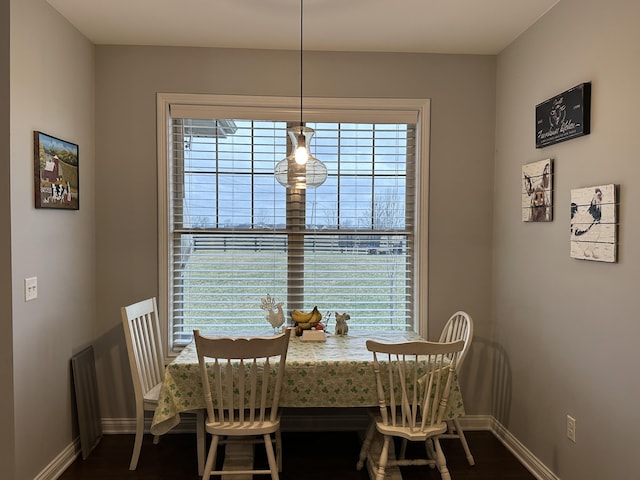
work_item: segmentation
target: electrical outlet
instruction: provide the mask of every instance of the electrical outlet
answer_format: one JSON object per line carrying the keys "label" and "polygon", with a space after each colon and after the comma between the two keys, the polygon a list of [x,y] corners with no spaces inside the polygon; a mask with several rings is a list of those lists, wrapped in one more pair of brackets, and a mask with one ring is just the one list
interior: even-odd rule
{"label": "electrical outlet", "polygon": [[575,443],[576,441],[576,419],[569,415],[567,415],[567,436],[571,441]]}
{"label": "electrical outlet", "polygon": [[37,298],[38,294],[37,287],[37,277],[28,277],[30,278],[25,278],[24,282],[25,286],[25,301],[29,301]]}
{"label": "electrical outlet", "polygon": [[37,298],[38,294],[37,289],[37,277],[30,277],[24,279],[25,287],[25,301],[29,301]]}

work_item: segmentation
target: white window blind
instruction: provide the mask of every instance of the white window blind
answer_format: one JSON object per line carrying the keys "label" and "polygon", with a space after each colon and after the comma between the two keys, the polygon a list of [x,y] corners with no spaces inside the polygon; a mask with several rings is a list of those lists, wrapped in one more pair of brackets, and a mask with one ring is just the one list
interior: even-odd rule
{"label": "white window blind", "polygon": [[192,105],[176,105],[172,107],[168,126],[167,233],[168,285],[167,292],[169,345],[178,348],[191,340],[193,328],[212,333],[262,334],[271,328],[260,305],[267,293],[283,304],[285,313],[293,309],[310,310],[317,305],[322,313],[349,312],[352,329],[414,329],[417,280],[416,258],[417,194],[418,190],[416,112],[368,111],[353,110],[305,112],[305,117],[322,120],[305,122],[316,131],[309,150],[328,167],[328,179],[319,188],[303,190],[287,189],[274,180],[274,166],[288,154],[286,118],[296,119],[295,109],[275,113],[246,107],[239,110]]}

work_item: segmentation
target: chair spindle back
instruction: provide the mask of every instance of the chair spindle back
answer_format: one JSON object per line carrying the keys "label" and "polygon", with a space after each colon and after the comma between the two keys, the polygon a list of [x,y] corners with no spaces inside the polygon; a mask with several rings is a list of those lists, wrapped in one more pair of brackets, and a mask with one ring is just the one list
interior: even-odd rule
{"label": "chair spindle back", "polygon": [[233,338],[218,338],[202,336],[198,330],[194,330],[194,334],[209,423],[236,425],[240,427],[276,420],[289,340],[289,336],[286,332],[273,337]]}
{"label": "chair spindle back", "polygon": [[122,320],[125,325],[124,329],[131,369],[134,382],[134,388],[137,401],[141,402],[144,395],[155,386],[162,382],[164,373],[164,357],[161,339],[157,309],[156,298],[150,298],[134,304],[121,308]]}
{"label": "chair spindle back", "polygon": [[464,346],[464,341],[445,343],[428,342],[424,341],[389,344],[368,340],[366,344],[368,350],[373,352],[373,365],[379,399],[380,412],[384,425],[408,429],[410,433],[423,432],[435,428],[445,430],[444,416],[447,408],[453,375],[456,367],[457,356]]}
{"label": "chair spindle back", "polygon": [[453,342],[459,340],[463,340],[465,344],[462,351],[458,354],[457,363],[457,369],[459,371],[472,343],[473,333],[473,321],[470,315],[463,311],[458,311],[453,314],[443,328],[439,341],[440,342]]}

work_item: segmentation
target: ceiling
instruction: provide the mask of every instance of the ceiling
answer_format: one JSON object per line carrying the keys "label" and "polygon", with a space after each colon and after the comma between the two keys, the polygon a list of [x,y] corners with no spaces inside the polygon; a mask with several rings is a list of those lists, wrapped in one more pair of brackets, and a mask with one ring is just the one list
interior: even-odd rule
{"label": "ceiling", "polygon": [[[560,0],[304,0],[303,21],[303,50],[477,54],[498,54]],[[296,0],[46,0],[93,43],[115,45],[148,45],[299,50],[300,46],[300,3]]]}

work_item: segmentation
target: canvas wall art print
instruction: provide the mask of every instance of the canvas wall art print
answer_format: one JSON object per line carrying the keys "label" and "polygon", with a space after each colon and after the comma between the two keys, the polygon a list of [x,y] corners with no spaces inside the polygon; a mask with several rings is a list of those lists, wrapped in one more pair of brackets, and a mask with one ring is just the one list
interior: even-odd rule
{"label": "canvas wall art print", "polygon": [[571,258],[605,262],[615,262],[617,251],[616,189],[614,184],[609,184],[571,190],[571,230],[570,253]]}
{"label": "canvas wall art print", "polygon": [[79,149],[78,145],[35,130],[34,135],[34,178],[35,208],[79,210]]}
{"label": "canvas wall art print", "polygon": [[552,182],[553,178],[552,165],[552,158],[527,164],[522,166],[522,221],[527,222],[548,222],[552,220]]}

